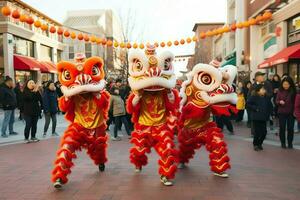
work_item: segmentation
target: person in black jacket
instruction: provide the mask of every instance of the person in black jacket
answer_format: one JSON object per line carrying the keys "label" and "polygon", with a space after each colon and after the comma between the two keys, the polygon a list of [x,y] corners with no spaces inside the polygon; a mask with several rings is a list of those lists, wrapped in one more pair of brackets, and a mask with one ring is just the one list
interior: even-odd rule
{"label": "person in black jacket", "polygon": [[[25,137],[25,141],[26,143],[39,141],[36,137],[37,125],[38,119],[41,112],[42,98],[40,94],[38,89],[39,89],[38,85],[32,80],[28,80],[25,84],[23,93],[24,107],[24,117],[26,124],[24,132]],[[29,134],[31,130],[31,140],[29,140]]]}
{"label": "person in black jacket", "polygon": [[43,136],[45,137],[47,133],[47,131],[49,127],[50,121],[50,117],[52,120],[52,136],[57,136],[59,135],[55,132],[56,128],[56,124],[57,120],[56,118],[57,110],[57,96],[56,89],[55,85],[53,81],[48,81],[48,82],[45,86],[43,96],[43,106],[45,118],[44,132]]}
{"label": "person in black jacket", "polygon": [[251,96],[249,97],[247,101],[247,105],[250,110],[251,117],[253,125],[253,131],[254,135],[253,140],[254,150],[256,151],[263,150],[263,149],[262,145],[267,133],[266,123],[270,118],[270,116],[272,112],[272,104],[268,97],[266,95],[266,90],[264,85],[260,84],[258,84],[253,90]]}
{"label": "person in black jacket", "polygon": [[20,111],[19,120],[23,120],[23,107],[24,109],[23,103],[23,99],[22,95],[23,96],[21,88],[21,85],[19,81],[16,85],[16,88],[15,86],[14,91],[16,95],[17,103],[17,107],[19,110]]}
{"label": "person in black jacket", "polygon": [[13,128],[15,116],[14,111],[15,113],[15,109],[17,106],[17,102],[16,95],[13,89],[14,85],[12,78],[6,75],[4,83],[1,88],[0,91],[0,101],[2,105],[4,112],[4,118],[2,123],[1,136],[4,137],[8,137],[6,134],[6,130],[8,125],[9,127],[9,135],[15,135],[18,133],[14,132]]}

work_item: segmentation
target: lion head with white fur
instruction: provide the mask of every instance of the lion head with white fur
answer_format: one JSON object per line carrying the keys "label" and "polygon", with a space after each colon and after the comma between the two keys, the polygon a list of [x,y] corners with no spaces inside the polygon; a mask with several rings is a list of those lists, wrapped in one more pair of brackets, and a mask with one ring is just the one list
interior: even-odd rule
{"label": "lion head with white fur", "polygon": [[130,51],[129,56],[129,73],[130,77],[128,78],[129,84],[132,90],[135,91],[143,90],[148,91],[158,91],[166,89],[171,89],[175,87],[176,83],[176,78],[173,65],[174,56],[171,52],[167,51],[163,52],[159,54],[156,54],[154,46],[148,45],[145,51],[135,49],[135,50]]}
{"label": "lion head with white fur", "polygon": [[183,82],[180,92],[182,99],[180,104],[182,108],[186,103],[191,103],[198,107],[203,108],[213,105],[222,107],[226,106],[230,104],[236,104],[237,96],[232,85],[237,73],[236,67],[232,65],[229,65],[219,68],[210,64],[206,64],[198,63],[187,75],[187,80]]}

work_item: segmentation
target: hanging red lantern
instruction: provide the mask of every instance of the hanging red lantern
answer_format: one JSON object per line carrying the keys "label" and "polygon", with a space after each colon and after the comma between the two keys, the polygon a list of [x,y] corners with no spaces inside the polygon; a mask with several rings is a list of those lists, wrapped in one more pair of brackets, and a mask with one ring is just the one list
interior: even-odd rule
{"label": "hanging red lantern", "polygon": [[172,42],[170,41],[168,41],[167,44],[168,47],[172,46]]}
{"label": "hanging red lantern", "polygon": [[23,23],[27,21],[28,16],[24,14],[22,14],[19,19],[21,23],[22,21]]}
{"label": "hanging red lantern", "polygon": [[113,45],[113,41],[112,40],[108,40],[106,44],[109,48],[110,47]]}
{"label": "hanging red lantern", "polygon": [[225,26],[224,29],[224,31],[225,33],[230,32],[230,27],[229,26]]}
{"label": "hanging red lantern", "polygon": [[264,18],[260,15],[259,15],[255,18],[257,23],[260,23],[263,19]]}
{"label": "hanging red lantern", "polygon": [[163,42],[161,42],[160,45],[161,47],[165,47],[165,43]]}
{"label": "hanging red lantern", "polygon": [[48,25],[46,24],[42,24],[41,27],[42,32],[43,31],[47,31],[48,29]]}
{"label": "hanging red lantern", "polygon": [[136,43],[134,43],[133,46],[134,49],[137,49],[138,48],[138,44]]}
{"label": "hanging red lantern", "polygon": [[65,30],[64,33],[64,37],[68,38],[70,36],[70,32],[67,30]]}
{"label": "hanging red lantern", "polygon": [[37,20],[34,22],[34,26],[37,28],[40,28],[42,24],[41,23],[39,20]]}
{"label": "hanging red lantern", "polygon": [[142,42],[139,46],[140,49],[144,49],[145,47],[145,46]]}
{"label": "hanging red lantern", "polygon": [[200,38],[203,39],[206,37],[206,33],[205,32],[201,32],[200,34]]}
{"label": "hanging red lantern", "polygon": [[55,26],[51,26],[49,30],[50,32],[50,33],[54,34],[56,31],[56,30]]}
{"label": "hanging red lantern", "polygon": [[267,11],[263,14],[262,19],[264,20],[268,20],[272,18],[272,13],[269,11]]}
{"label": "hanging red lantern", "polygon": [[97,44],[101,44],[102,42],[101,38],[96,38],[96,42]]}
{"label": "hanging red lantern", "polygon": [[250,26],[250,23],[248,21],[244,21],[242,24],[242,26],[246,28]]}
{"label": "hanging red lantern", "polygon": [[192,41],[190,37],[189,37],[186,39],[187,43],[191,43],[191,41]]}
{"label": "hanging red lantern", "polygon": [[[120,45],[119,44],[116,40],[114,43],[114,47],[116,48]],[[134,46],[134,45],[133,44],[133,46]]]}
{"label": "hanging red lantern", "polygon": [[195,42],[197,42],[197,40],[198,40],[196,36],[195,37],[194,35],[192,40]]}
{"label": "hanging red lantern", "polygon": [[179,43],[176,39],[176,41],[174,41],[174,45],[177,46],[179,45]]}
{"label": "hanging red lantern", "polygon": [[20,17],[20,13],[17,9],[12,12],[12,17],[15,19],[19,19]]}
{"label": "hanging red lantern", "polygon": [[1,11],[2,15],[7,16],[9,16],[11,13],[11,9],[7,6],[5,6],[1,8]]}
{"label": "hanging red lantern", "polygon": [[29,16],[26,21],[27,24],[32,25],[34,23],[34,19],[30,16]]}
{"label": "hanging red lantern", "polygon": [[70,37],[72,37],[70,38],[74,40],[75,38],[76,40],[76,33],[75,32],[71,32]]}
{"label": "hanging red lantern", "polygon": [[230,28],[231,28],[232,31],[236,31],[237,27],[235,23],[233,24],[232,24]]}
{"label": "hanging red lantern", "polygon": [[242,29],[243,28],[243,24],[241,23],[237,23],[236,26],[238,29]]}
{"label": "hanging red lantern", "polygon": [[209,31],[206,32],[206,36],[209,37],[211,37],[213,34],[213,32],[209,30]]}
{"label": "hanging red lantern", "polygon": [[79,33],[77,37],[79,41],[80,40],[84,40],[82,39],[84,38],[82,33]]}
{"label": "hanging red lantern", "polygon": [[88,35],[85,35],[84,38],[85,42],[89,42],[90,39]]}
{"label": "hanging red lantern", "polygon": [[91,36],[90,40],[92,43],[96,42],[96,38],[93,34],[93,36]]}
{"label": "hanging red lantern", "polygon": [[185,40],[183,39],[181,39],[180,42],[181,45],[184,45],[185,44]]}
{"label": "hanging red lantern", "polygon": [[59,35],[62,35],[64,31],[64,29],[60,27],[59,27],[57,31],[58,36]]}
{"label": "hanging red lantern", "polygon": [[106,45],[107,41],[105,38],[103,39],[102,40],[102,45]]}
{"label": "hanging red lantern", "polygon": [[130,49],[132,47],[130,43],[127,43],[126,47],[128,48],[126,49]]}
{"label": "hanging red lantern", "polygon": [[252,18],[248,20],[249,25],[251,26],[256,24],[256,20],[253,18]]}
{"label": "hanging red lantern", "polygon": [[120,43],[120,48],[125,48],[125,43],[123,42]]}

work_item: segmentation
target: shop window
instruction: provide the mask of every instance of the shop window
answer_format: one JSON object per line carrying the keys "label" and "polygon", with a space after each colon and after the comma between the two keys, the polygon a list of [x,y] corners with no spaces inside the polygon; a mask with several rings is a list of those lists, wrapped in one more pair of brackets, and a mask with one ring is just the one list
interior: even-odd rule
{"label": "shop window", "polygon": [[298,65],[295,63],[291,63],[289,67],[289,74],[294,81],[297,82],[298,80]]}
{"label": "shop window", "polygon": [[62,59],[62,51],[61,50],[57,50],[57,62],[60,62]]}
{"label": "shop window", "polygon": [[69,46],[69,59],[74,59],[74,46]]}
{"label": "shop window", "polygon": [[85,52],[86,58],[88,58],[92,56],[92,47],[91,43],[86,43],[85,46]]}
{"label": "shop window", "polygon": [[31,41],[21,38],[14,36],[13,39],[14,42],[13,43],[14,54],[24,55],[25,56],[34,57],[34,43]]}
{"label": "shop window", "polygon": [[28,80],[34,79],[33,78],[33,73],[35,72],[26,71],[22,71],[16,70],[15,73],[15,78],[16,82],[19,82],[24,83]]}
{"label": "shop window", "polygon": [[3,34],[0,34],[0,74],[1,72],[0,76],[2,76],[4,72],[4,61],[3,46]]}
{"label": "shop window", "polygon": [[40,59],[44,61],[52,61],[52,48],[44,45],[40,45]]}

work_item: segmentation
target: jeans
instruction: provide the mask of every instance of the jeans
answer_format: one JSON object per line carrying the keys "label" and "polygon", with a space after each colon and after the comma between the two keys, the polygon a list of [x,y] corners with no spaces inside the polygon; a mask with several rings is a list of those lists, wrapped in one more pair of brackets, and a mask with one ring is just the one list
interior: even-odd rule
{"label": "jeans", "polygon": [[52,134],[55,133],[57,120],[56,115],[56,113],[53,114],[49,113],[45,113],[44,117],[45,115],[45,117],[44,133],[47,133],[49,127],[50,121],[51,118],[52,120]]}
{"label": "jeans", "polygon": [[253,123],[254,134],[253,141],[253,145],[256,146],[260,146],[262,145],[267,133],[266,122],[267,121],[258,121],[254,120],[252,121]]}
{"label": "jeans", "polygon": [[286,135],[285,133],[287,128],[287,135],[288,145],[291,146],[293,141],[294,133],[294,118],[293,114],[280,114],[280,113],[278,114],[279,120],[279,129],[280,127],[279,134],[282,147],[286,145]]}
{"label": "jeans", "polygon": [[122,115],[124,116],[116,116],[114,117],[115,121],[114,132],[114,137],[117,137],[118,135],[118,126],[119,128],[122,124],[123,123],[125,127],[127,133],[129,136],[131,132],[129,124],[127,120],[126,115]]}
{"label": "jeans", "polygon": [[25,127],[24,132],[25,139],[29,139],[29,136],[31,130],[31,138],[35,138],[36,137],[37,125],[38,120],[39,116],[34,116],[24,115],[24,118],[26,123]]}
{"label": "jeans", "polygon": [[6,130],[8,125],[9,127],[9,132],[10,134],[14,132],[13,130],[13,126],[15,117],[15,111],[13,110],[4,110],[4,118],[3,120],[1,133],[2,135],[6,135]]}

